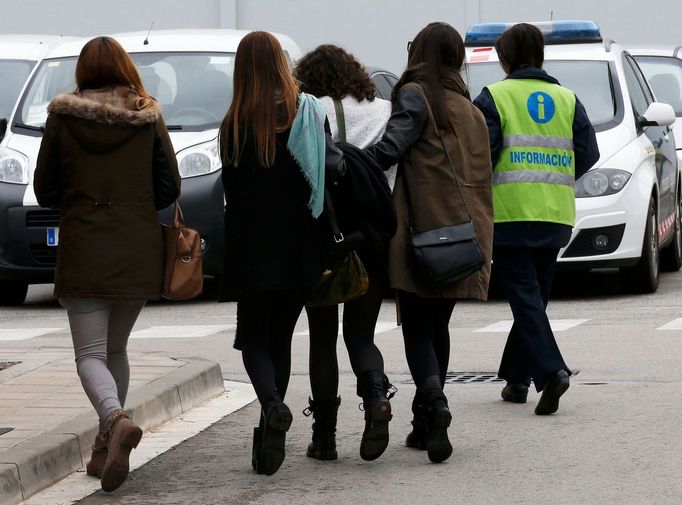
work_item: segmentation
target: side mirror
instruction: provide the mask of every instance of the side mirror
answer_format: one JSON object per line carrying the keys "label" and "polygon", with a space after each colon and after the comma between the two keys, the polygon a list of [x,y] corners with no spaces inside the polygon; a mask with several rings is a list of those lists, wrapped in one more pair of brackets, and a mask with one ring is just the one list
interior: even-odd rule
{"label": "side mirror", "polygon": [[3,118],[1,119],[0,120],[0,141],[3,139],[6,133],[7,128],[8,124],[8,120],[4,118]]}
{"label": "side mirror", "polygon": [[676,118],[675,113],[671,105],[659,102],[652,102],[644,114],[640,117],[639,122],[640,126],[670,126],[675,122]]}

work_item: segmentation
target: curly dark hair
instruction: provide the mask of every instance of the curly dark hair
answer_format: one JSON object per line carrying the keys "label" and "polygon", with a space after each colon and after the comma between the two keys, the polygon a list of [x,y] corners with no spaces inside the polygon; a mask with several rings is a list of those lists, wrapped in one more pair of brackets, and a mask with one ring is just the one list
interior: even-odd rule
{"label": "curly dark hair", "polygon": [[301,91],[311,94],[317,97],[327,96],[339,100],[350,94],[359,101],[365,100],[373,101],[375,97],[375,86],[364,67],[350,54],[340,47],[330,44],[325,44],[308,53],[300,59],[294,71],[294,76],[301,84]]}

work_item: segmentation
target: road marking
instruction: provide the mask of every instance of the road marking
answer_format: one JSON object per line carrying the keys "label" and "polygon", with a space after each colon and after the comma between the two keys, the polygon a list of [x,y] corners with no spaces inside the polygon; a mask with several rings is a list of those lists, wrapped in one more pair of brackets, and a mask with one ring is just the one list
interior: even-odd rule
{"label": "road marking", "polygon": [[[375,329],[375,335],[398,329],[398,327],[395,322],[377,322]],[[295,336],[309,336],[309,329],[308,329],[294,333]],[[342,334],[342,323],[339,324],[338,334]]]}
{"label": "road marking", "polygon": [[[557,319],[555,320],[550,320],[551,329],[555,332],[560,332],[565,331],[584,323],[590,321],[590,319]],[[502,320],[488,326],[474,330],[473,332],[491,333],[500,332],[508,333],[511,329],[514,320]]]}
{"label": "road marking", "polygon": [[677,318],[657,328],[657,330],[682,330],[682,318]]}
{"label": "road marking", "polygon": [[[226,393],[186,412],[179,417],[144,435],[138,448],[131,453],[130,463],[132,471],[209,427],[227,415],[254,401],[256,397],[250,384],[225,381]],[[39,493],[20,503],[20,505],[70,505],[101,489],[100,480],[87,476],[83,468],[77,472]]]}
{"label": "road marking", "polygon": [[12,341],[25,340],[64,330],[64,328],[23,328],[21,329],[0,329],[0,341]]}
{"label": "road marking", "polygon": [[235,325],[188,325],[186,326],[153,326],[145,329],[132,332],[130,338],[133,339],[148,339],[171,338],[195,338],[204,337],[226,331],[235,329]]}

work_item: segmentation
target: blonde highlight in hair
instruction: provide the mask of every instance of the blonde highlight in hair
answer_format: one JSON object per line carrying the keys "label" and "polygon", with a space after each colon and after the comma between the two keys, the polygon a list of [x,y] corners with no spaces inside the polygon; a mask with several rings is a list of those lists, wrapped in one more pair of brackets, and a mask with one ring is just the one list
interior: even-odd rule
{"label": "blonde highlight in hair", "polygon": [[233,83],[233,100],[221,126],[220,137],[220,145],[223,158],[230,166],[237,166],[241,158],[243,144],[246,137],[252,135],[259,163],[265,167],[272,167],[275,161],[276,147],[276,134],[285,131],[291,127],[297,111],[299,87],[290,70],[286,57],[278,40],[270,32],[256,31],[248,34],[241,40],[236,53]]}

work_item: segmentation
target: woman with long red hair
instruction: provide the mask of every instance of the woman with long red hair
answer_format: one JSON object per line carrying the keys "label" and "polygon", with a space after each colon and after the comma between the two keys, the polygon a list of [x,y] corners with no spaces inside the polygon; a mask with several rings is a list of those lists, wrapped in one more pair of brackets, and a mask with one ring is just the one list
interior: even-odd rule
{"label": "woman with long red hair", "polygon": [[169,206],[179,196],[180,180],[175,155],[157,103],[145,90],[135,65],[120,44],[110,37],[97,37],[85,44],[77,61],[76,76],[77,91],[57,96],[50,104],[34,178],[35,192],[40,206],[60,209],[60,230],[55,278],[55,295],[67,310],[79,376],[84,389],[99,416],[100,428],[87,469],[88,475],[99,476],[104,491],[113,491],[123,483],[129,471],[129,454],[141,439],[142,431],[123,411],[129,383],[129,366],[126,350],[129,334],[146,301],[160,298],[163,275],[163,245],[157,210]]}
{"label": "woman with long red hair", "polygon": [[305,293],[320,278],[323,268],[323,257],[318,218],[323,208],[327,141],[324,107],[313,97],[299,92],[298,84],[292,76],[286,57],[277,39],[267,32],[252,32],[243,38],[237,50],[234,69],[233,100],[221,127],[220,136],[221,158],[223,162],[222,179],[226,201],[225,224],[225,265],[221,300],[237,300],[237,345],[241,348],[244,365],[262,406],[259,425],[254,431],[252,464],[257,473],[271,475],[277,471],[285,457],[285,438],[293,418],[284,400],[290,375],[291,343],[294,327],[303,307]]}

